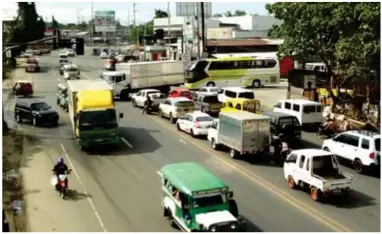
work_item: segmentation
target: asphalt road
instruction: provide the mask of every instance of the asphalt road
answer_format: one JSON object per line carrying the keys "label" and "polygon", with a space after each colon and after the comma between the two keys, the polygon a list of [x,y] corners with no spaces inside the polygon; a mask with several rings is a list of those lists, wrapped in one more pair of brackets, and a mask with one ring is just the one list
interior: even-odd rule
{"label": "asphalt road", "polygon": [[[67,207],[65,202],[76,204],[70,206],[72,212],[78,214],[61,217],[68,224],[72,223],[73,231],[85,230],[90,231],[174,231],[162,216],[160,201],[160,180],[156,172],[164,165],[176,162],[193,161],[204,165],[229,184],[234,193],[240,212],[248,222],[248,231],[296,232],[365,231],[380,231],[380,179],[370,176],[358,175],[351,169],[345,167],[344,170],[354,175],[353,191],[347,200],[334,200],[323,204],[312,201],[307,193],[290,190],[283,178],[282,169],[273,165],[267,158],[248,160],[231,160],[226,152],[217,152],[212,150],[205,139],[194,139],[176,130],[175,126],[157,116],[142,115],[141,110],[133,108],[130,102],[117,102],[117,110],[124,113],[124,118],[120,122],[122,134],[128,143],[110,152],[97,152],[86,154],[80,151],[72,138],[68,115],[56,106],[55,99],[57,82],[62,80],[58,73],[58,65],[57,52],[53,52],[50,56],[41,57],[42,73],[27,75],[19,72],[20,80],[26,76],[33,80],[36,92],[36,96],[52,105],[61,114],[60,125],[57,129],[37,129],[27,125],[18,126],[13,123],[12,108],[14,101],[10,100],[6,108],[6,119],[22,130],[32,133],[37,140],[55,152],[51,157],[65,154],[70,161],[69,165],[75,169],[70,181],[76,180],[73,188],[78,193],[86,194],[87,208],[83,205],[77,207],[77,200],[67,201],[57,201],[57,206]],[[74,62],[80,67],[83,79],[97,78],[102,71],[104,60],[86,55],[74,58]],[[256,91],[265,95],[283,95],[283,88],[267,88]],[[319,145],[321,141],[312,134],[304,134],[304,139]],[[36,180],[46,181],[46,178],[36,178]]]}

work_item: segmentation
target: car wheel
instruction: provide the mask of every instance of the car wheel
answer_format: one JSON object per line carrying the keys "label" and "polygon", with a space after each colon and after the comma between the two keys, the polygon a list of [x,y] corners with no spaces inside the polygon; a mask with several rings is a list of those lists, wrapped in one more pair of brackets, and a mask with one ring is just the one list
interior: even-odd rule
{"label": "car wheel", "polygon": [[364,172],[364,168],[363,164],[361,160],[357,158],[356,160],[355,158],[354,164],[354,168],[357,173],[362,174]]}
{"label": "car wheel", "polygon": [[312,187],[310,192],[311,198],[315,201],[319,201],[321,198],[321,194],[320,189],[319,191],[316,187]]}
{"label": "car wheel", "polygon": [[176,120],[172,115],[172,113],[170,113],[170,121],[171,123],[175,123],[176,121]]}
{"label": "car wheel", "polygon": [[218,150],[218,146],[215,140],[216,139],[212,139],[211,141],[211,145],[212,149],[217,150]]}
{"label": "car wheel", "polygon": [[190,134],[192,137],[196,137],[196,135],[194,133],[193,129],[190,130]]}
{"label": "car wheel", "polygon": [[17,123],[21,123],[22,121],[18,113],[17,115],[16,113],[15,118]]}
{"label": "car wheel", "polygon": [[132,100],[132,103],[133,107],[137,107],[137,105],[135,101],[136,100]]}
{"label": "car wheel", "polygon": [[32,122],[33,126],[37,126],[37,119],[34,117],[33,116]]}
{"label": "car wheel", "polygon": [[159,109],[159,114],[160,118],[164,118],[164,117],[163,113],[161,109]]}
{"label": "car wheel", "polygon": [[296,188],[296,184],[292,176],[289,176],[288,179],[288,184],[289,188],[294,189]]}
{"label": "car wheel", "polygon": [[177,130],[180,131],[181,131],[180,124],[179,123],[175,124],[177,125]]}

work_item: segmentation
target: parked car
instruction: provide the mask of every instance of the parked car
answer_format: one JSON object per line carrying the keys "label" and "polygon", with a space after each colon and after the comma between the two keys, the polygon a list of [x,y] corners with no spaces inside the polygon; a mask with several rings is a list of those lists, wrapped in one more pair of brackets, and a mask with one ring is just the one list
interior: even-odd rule
{"label": "parked car", "polygon": [[363,173],[365,170],[365,168],[378,168],[379,171],[380,163],[380,153],[381,135],[370,131],[360,130],[353,131],[347,131],[339,134],[335,137],[331,139],[324,140],[323,142],[322,149],[328,151],[341,158],[349,161],[353,163],[355,171],[358,173]]}
{"label": "parked car", "polygon": [[199,94],[197,100],[195,101],[196,109],[200,110],[202,112],[209,113],[207,114],[215,115],[219,113],[220,112],[221,104],[218,99],[217,94]]}
{"label": "parked car", "polygon": [[227,87],[219,90],[218,98],[221,103],[227,102],[226,101],[226,99],[229,98],[238,98],[255,99],[255,95],[254,91],[240,87]]}
{"label": "parked car", "polygon": [[288,183],[288,185],[291,189],[295,189],[298,187],[309,188],[311,197],[315,201],[319,201],[326,197],[336,195],[341,195],[345,196],[349,194],[351,183],[353,179],[353,176],[342,171],[336,158],[332,153],[318,149],[304,149],[293,151],[288,155],[284,164],[284,176]]}
{"label": "parked car", "polygon": [[169,93],[169,97],[175,97],[173,98],[180,97],[185,97],[191,100],[193,99],[192,94],[188,89],[180,88],[176,88],[174,89]]}
{"label": "parked car", "polygon": [[176,120],[180,117],[188,113],[195,111],[195,103],[187,98],[183,97],[172,98],[170,97],[163,101],[159,106],[159,114],[162,118],[166,117],[170,117],[169,118],[172,123],[176,123]]}
{"label": "parked car", "polygon": [[40,69],[39,63],[37,59],[33,57],[31,57],[27,59],[25,68],[25,72],[40,72],[41,68]]}
{"label": "parked car", "polygon": [[214,119],[212,117],[205,113],[198,111],[194,111],[194,112],[186,114],[178,118],[176,125],[178,130],[183,131],[189,133],[192,137],[199,136],[205,136],[208,134],[208,130],[212,123]]}
{"label": "parked car", "polygon": [[101,52],[100,57],[102,59],[107,59],[108,58],[108,54],[105,52]]}
{"label": "parked car", "polygon": [[47,103],[43,102],[34,99],[26,100],[28,99],[17,100],[14,110],[15,118],[18,123],[25,121],[31,122],[34,126],[45,125],[58,126],[59,115],[56,111],[51,108]]}
{"label": "parked car", "polygon": [[93,48],[92,55],[95,56],[99,56],[101,53],[101,49],[97,48]]}
{"label": "parked car", "polygon": [[75,55],[75,51],[72,49],[68,49],[68,57],[74,57]]}

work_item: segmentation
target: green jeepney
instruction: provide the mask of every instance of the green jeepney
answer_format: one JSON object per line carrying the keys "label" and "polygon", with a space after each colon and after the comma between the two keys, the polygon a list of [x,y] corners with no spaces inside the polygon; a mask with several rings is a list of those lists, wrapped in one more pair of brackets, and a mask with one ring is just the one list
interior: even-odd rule
{"label": "green jeepney", "polygon": [[66,85],[62,84],[58,84],[57,101],[57,105],[64,109],[67,113],[68,109],[68,89]]}
{"label": "green jeepney", "polygon": [[164,216],[168,218],[171,226],[177,226],[184,231],[191,232],[231,232],[244,231],[246,226],[244,221],[238,214],[238,210],[236,202],[232,199],[233,193],[224,182],[210,172],[202,166],[192,162],[185,162],[183,163],[170,164],[161,168],[158,173],[162,178],[162,186],[163,196],[162,203]]}

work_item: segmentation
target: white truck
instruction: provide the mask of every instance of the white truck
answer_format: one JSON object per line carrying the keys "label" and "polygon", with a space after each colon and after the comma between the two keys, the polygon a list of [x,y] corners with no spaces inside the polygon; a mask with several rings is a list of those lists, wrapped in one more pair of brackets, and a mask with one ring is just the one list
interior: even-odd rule
{"label": "white truck", "polygon": [[166,93],[169,91],[171,86],[178,86],[184,83],[184,63],[181,61],[171,60],[173,61],[153,61],[149,62],[129,63],[120,63],[116,64],[116,71],[124,74],[126,79],[123,82],[122,86],[126,87],[126,92],[129,94],[137,92],[143,89],[159,89],[161,92]]}
{"label": "white truck", "polygon": [[249,112],[241,111],[236,111],[238,112],[220,113],[219,118],[214,120],[210,128],[209,128],[207,137],[210,142],[213,149],[217,150],[219,146],[224,146],[229,148],[231,158],[236,158],[243,155],[247,155],[265,152],[269,152],[271,139],[270,126],[270,118],[266,116],[254,114]]}
{"label": "white truck", "polygon": [[284,164],[284,176],[287,181],[290,188],[294,189],[298,187],[309,188],[311,197],[315,201],[319,201],[328,196],[335,195],[343,195],[345,196],[349,194],[351,183],[353,179],[353,176],[342,171],[336,157],[332,153],[319,149],[303,149],[301,150],[293,150],[288,156]]}

